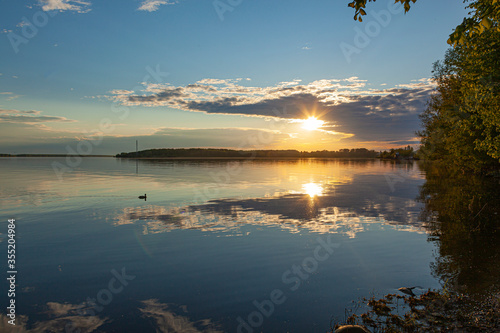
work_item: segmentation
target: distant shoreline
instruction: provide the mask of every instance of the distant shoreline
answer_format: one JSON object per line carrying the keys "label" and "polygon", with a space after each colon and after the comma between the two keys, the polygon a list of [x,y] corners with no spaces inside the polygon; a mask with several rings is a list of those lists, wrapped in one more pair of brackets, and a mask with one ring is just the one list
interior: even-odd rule
{"label": "distant shoreline", "polygon": [[294,160],[308,158],[320,158],[324,159],[339,158],[355,158],[359,159],[374,158],[378,157],[380,153],[373,150],[369,150],[365,148],[343,149],[336,151],[329,151],[325,150],[319,151],[278,150],[239,150],[216,148],[162,148],[160,149],[153,149],[131,152],[123,152],[116,155],[117,158],[140,159],[162,159],[179,160],[183,159],[188,160],[209,159],[232,160],[246,160],[250,159],[271,160]]}
{"label": "distant shoreline", "polygon": [[329,160],[364,160],[371,159],[369,160],[381,159],[378,157],[261,157],[244,156],[226,157],[211,157],[207,156],[203,157],[117,157],[114,155],[74,155],[52,154],[54,155],[46,154],[21,154],[19,155],[0,155],[0,158],[8,158],[43,157],[47,158],[56,157],[60,158],[69,157],[104,157],[128,160],[299,160],[306,159]]}
{"label": "distant shoreline", "polygon": [[377,157],[254,157],[249,156],[245,157],[116,157],[117,159],[138,160],[289,160],[312,159],[342,159],[349,160],[356,159],[360,160],[365,159],[380,159]]}

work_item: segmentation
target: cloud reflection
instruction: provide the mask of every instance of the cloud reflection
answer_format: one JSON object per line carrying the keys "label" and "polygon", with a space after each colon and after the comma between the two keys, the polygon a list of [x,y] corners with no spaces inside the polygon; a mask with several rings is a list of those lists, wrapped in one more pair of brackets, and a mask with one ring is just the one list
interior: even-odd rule
{"label": "cloud reflection", "polygon": [[0,332],[24,333],[27,332],[33,333],[56,332],[93,332],[107,322],[108,318],[102,318],[98,316],[81,316],[79,313],[90,308],[83,304],[74,304],[66,303],[48,302],[46,305],[48,310],[43,313],[53,319],[42,321],[38,321],[28,327],[28,316],[16,316],[16,325],[14,326],[8,323],[9,318],[3,314],[0,314]]}
{"label": "cloud reflection", "polygon": [[412,196],[395,196],[384,182],[378,189],[369,188],[360,186],[366,179],[359,179],[360,184],[338,185],[309,182],[302,186],[302,191],[283,192],[270,196],[252,198],[211,200],[201,205],[188,205],[180,207],[168,207],[153,205],[126,208],[113,218],[115,225],[136,224],[142,226],[142,234],[152,234],[181,229],[199,230],[209,232],[220,232],[235,235],[242,235],[241,226],[248,225],[279,227],[293,233],[303,230],[320,233],[339,233],[351,238],[364,231],[370,223],[379,223],[414,232],[425,232],[424,225],[419,219],[421,205],[415,202]]}
{"label": "cloud reflection", "polygon": [[[0,332],[11,333],[21,333],[68,332],[92,332],[103,327],[101,326],[110,321],[108,317],[104,318],[94,315],[81,315],[89,309],[84,303],[80,304],[76,304],[52,302],[48,302],[46,305],[47,310],[41,314],[53,318],[45,321],[38,321],[28,326],[29,317],[22,315],[16,315],[16,325],[14,326],[8,323],[9,318],[5,314],[0,314]],[[175,305],[169,305],[164,303],[160,303],[157,299],[149,299],[141,302],[141,306],[136,311],[140,312],[145,319],[153,321],[151,323],[156,332],[183,333],[222,333],[210,319],[206,319],[195,321],[191,321],[187,316],[187,311],[186,307],[179,306],[175,311],[171,309]],[[184,315],[178,315],[180,311],[184,312]]]}
{"label": "cloud reflection", "polygon": [[140,309],[144,316],[151,319],[155,322],[156,332],[175,333],[222,333],[223,331],[216,329],[210,319],[206,319],[195,322],[190,321],[188,317],[176,314],[169,310],[169,306],[167,304],[161,303],[156,299],[148,299],[150,300],[142,301],[144,307]]}

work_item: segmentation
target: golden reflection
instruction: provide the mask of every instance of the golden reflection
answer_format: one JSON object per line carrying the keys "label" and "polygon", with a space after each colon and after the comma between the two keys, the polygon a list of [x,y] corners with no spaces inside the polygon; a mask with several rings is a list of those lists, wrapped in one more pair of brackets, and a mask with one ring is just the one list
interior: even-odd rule
{"label": "golden reflection", "polygon": [[[389,220],[382,215],[372,217],[360,215],[353,211],[337,207],[329,207],[318,210],[318,216],[310,220],[305,220],[298,218],[286,217],[282,215],[250,210],[246,210],[236,207],[228,213],[185,207],[174,207],[170,208],[159,206],[149,206],[145,207],[133,207],[125,208],[122,213],[112,218],[115,226],[134,224],[141,225],[142,235],[155,234],[177,230],[199,230],[205,232],[223,233],[227,236],[243,236],[241,227],[247,225],[269,226],[273,227],[277,226],[292,233],[297,233],[303,229],[318,233],[336,233],[345,235],[351,238],[355,238],[357,234],[366,230],[366,224],[379,223],[392,226],[397,230],[411,232],[424,233],[425,229],[420,222],[417,213],[407,217],[403,223],[395,220]],[[374,206],[366,206],[367,210]]]}
{"label": "golden reflection", "polygon": [[322,196],[324,191],[323,187],[319,184],[315,183],[307,183],[302,186],[304,192],[312,198],[316,197],[317,196]]}

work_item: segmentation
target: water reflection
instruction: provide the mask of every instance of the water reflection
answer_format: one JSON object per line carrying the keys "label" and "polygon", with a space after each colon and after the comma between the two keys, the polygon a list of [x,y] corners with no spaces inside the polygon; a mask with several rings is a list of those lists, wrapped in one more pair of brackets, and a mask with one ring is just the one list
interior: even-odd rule
{"label": "water reflection", "polygon": [[499,179],[481,177],[470,175],[445,167],[426,165],[427,180],[420,190],[419,200],[425,204],[420,218],[427,222],[427,229],[429,233],[429,240],[435,242],[439,245],[439,252],[432,266],[433,274],[443,282],[448,281],[448,286],[460,292],[477,293],[487,292],[500,286],[500,192]]}
{"label": "water reflection", "polygon": [[34,333],[53,332],[93,332],[107,322],[109,318],[102,318],[98,316],[81,316],[79,312],[89,310],[82,304],[73,304],[52,302],[48,302],[45,307],[47,309],[41,314],[53,319],[42,321],[38,321],[28,326],[28,316],[16,316],[16,325],[14,326],[8,323],[9,318],[3,314],[0,314],[1,319],[0,324],[1,332],[23,333],[26,332]]}
{"label": "water reflection", "polygon": [[307,183],[306,185],[305,183],[302,187],[305,193],[311,197],[311,199],[317,196],[319,196],[323,195],[323,188],[320,184],[314,183]]}
{"label": "water reflection", "polygon": [[[421,205],[415,202],[414,195],[403,186],[399,192],[392,191],[385,181],[381,183],[382,175],[353,175],[349,183],[336,181],[303,183],[301,192],[294,189],[280,191],[273,194],[259,197],[214,199],[198,205],[169,206],[151,205],[125,208],[115,216],[110,218],[115,225],[136,224],[141,225],[143,234],[167,232],[178,229],[195,229],[204,231],[233,233],[237,234],[242,225],[276,226],[294,232],[302,230],[321,233],[339,233],[354,238],[357,233],[364,231],[366,223],[383,223],[401,229],[418,232],[424,232],[424,226],[419,217]],[[409,187],[416,192],[417,186]]]}
{"label": "water reflection", "polygon": [[[5,314],[0,314],[0,331],[6,333],[29,333],[64,332],[82,332],[107,331],[105,325],[111,322],[109,318],[96,315],[94,309],[86,304],[88,303],[76,304],[49,302],[45,306],[45,311],[39,314],[52,319],[38,321],[30,325],[27,324],[29,319],[27,316],[16,316],[16,325],[14,326],[8,323],[9,318]],[[132,312],[138,312],[138,317],[141,317],[149,323],[142,323],[143,327],[147,325],[157,332],[182,333],[222,333],[210,319],[205,319],[194,321],[190,320],[186,306],[176,306],[172,304],[161,303],[158,299],[150,299],[139,302],[140,306]],[[125,331],[130,330],[127,327]]]}
{"label": "water reflection", "polygon": [[[156,299],[150,299],[142,302],[143,306],[140,310],[144,316],[152,321],[155,328],[156,326],[156,332],[175,333],[222,333],[223,331],[217,329],[210,319],[206,319],[195,322],[190,321],[188,317],[174,313],[169,308],[168,304],[161,303]],[[187,310],[183,307],[184,312],[187,313]]]}
{"label": "water reflection", "polygon": [[[419,186],[425,182],[417,164],[396,164],[377,161],[256,161],[237,165],[222,161],[160,162],[127,161],[89,158],[59,181],[51,166],[52,159],[20,160],[0,160],[0,171],[5,178],[0,189],[0,210],[18,220],[22,237],[23,287],[34,286],[34,292],[19,296],[28,325],[16,326],[27,331],[57,331],[71,321],[83,331],[117,332],[134,331],[218,331],[201,318],[211,318],[228,332],[235,330],[237,317],[254,311],[253,299],[263,300],[275,288],[283,287],[282,273],[309,256],[319,233],[326,233],[342,245],[329,262],[325,262],[314,276],[267,320],[262,331],[326,331],[331,314],[341,314],[349,301],[372,290],[390,291],[402,285],[438,286],[428,272],[434,246],[426,242],[426,220],[419,216],[425,204],[416,202]],[[77,312],[86,308],[80,302],[104,286],[102,278],[115,266],[125,267],[138,276],[136,284],[91,321]],[[187,305],[192,313],[166,302]],[[392,184],[387,181],[388,174],[401,181]],[[203,193],[203,200],[195,200],[195,193]],[[147,202],[136,199],[147,192]]]}

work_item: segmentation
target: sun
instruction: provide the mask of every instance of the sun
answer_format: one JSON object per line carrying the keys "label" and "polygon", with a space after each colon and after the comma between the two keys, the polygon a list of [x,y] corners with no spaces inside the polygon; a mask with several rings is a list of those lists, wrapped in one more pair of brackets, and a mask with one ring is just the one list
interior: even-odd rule
{"label": "sun", "polygon": [[308,118],[302,121],[303,122],[302,127],[302,128],[310,131],[319,129],[320,128],[324,125],[324,121],[323,121],[311,116],[311,117]]}

